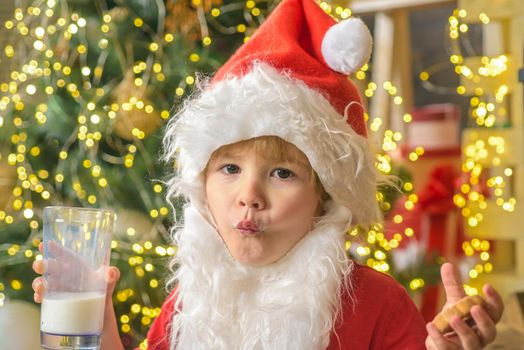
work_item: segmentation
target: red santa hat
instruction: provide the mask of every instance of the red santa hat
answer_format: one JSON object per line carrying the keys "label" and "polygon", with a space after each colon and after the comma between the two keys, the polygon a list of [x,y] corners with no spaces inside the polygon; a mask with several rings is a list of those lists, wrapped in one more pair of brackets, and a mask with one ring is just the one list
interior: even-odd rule
{"label": "red santa hat", "polygon": [[168,125],[165,141],[166,158],[177,158],[178,173],[170,185],[172,195],[184,195],[201,210],[205,210],[202,178],[201,174],[213,152],[221,146],[260,136],[277,136],[297,146],[307,157],[334,203],[351,210],[353,224],[375,222],[380,216],[375,197],[376,179],[373,157],[366,139],[366,127],[359,92],[347,77],[367,62],[371,52],[372,38],[365,24],[359,18],[351,18],[337,23],[312,0],[283,0],[256,32],[218,71],[210,83],[193,99],[186,101]]}
{"label": "red santa hat", "polygon": [[338,23],[328,15],[312,0],[284,0],[260,27],[249,41],[243,45],[215,75],[213,83],[232,75],[242,76],[250,72],[254,62],[265,62],[279,71],[289,71],[292,78],[302,81],[309,87],[322,93],[340,114],[344,116],[346,107],[350,106],[348,121],[356,132],[365,136],[366,128],[360,103],[350,103],[361,101],[358,92],[347,76],[363,66],[371,56],[372,38],[365,24],[359,18],[351,18]]}

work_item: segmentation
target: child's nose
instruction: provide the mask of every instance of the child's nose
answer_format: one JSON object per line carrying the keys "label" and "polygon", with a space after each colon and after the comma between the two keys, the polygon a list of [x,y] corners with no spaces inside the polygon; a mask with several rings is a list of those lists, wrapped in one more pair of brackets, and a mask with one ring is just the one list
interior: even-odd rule
{"label": "child's nose", "polygon": [[265,208],[266,202],[264,198],[263,191],[260,187],[260,184],[255,180],[247,180],[243,185],[238,198],[238,203],[241,207],[245,207],[252,208],[257,210],[261,210]]}

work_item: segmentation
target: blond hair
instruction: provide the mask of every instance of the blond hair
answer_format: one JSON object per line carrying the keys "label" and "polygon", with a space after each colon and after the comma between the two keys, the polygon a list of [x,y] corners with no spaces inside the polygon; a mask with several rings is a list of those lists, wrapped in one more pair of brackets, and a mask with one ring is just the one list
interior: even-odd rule
{"label": "blond hair", "polygon": [[236,143],[223,146],[213,152],[203,172],[206,176],[209,166],[215,162],[218,158],[236,155],[240,155],[245,152],[253,150],[257,156],[264,157],[270,157],[277,162],[303,163],[310,170],[309,177],[310,181],[315,184],[315,189],[320,197],[321,203],[324,203],[329,197],[322,184],[317,174],[312,167],[308,159],[303,152],[299,150],[296,146],[276,136],[262,136],[246,140],[243,140]]}

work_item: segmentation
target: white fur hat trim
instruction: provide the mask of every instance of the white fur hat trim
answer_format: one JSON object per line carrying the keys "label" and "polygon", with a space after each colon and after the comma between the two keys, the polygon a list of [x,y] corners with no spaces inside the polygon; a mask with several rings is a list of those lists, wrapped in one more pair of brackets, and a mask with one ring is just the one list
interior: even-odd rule
{"label": "white fur hat trim", "polygon": [[263,63],[256,63],[249,73],[241,77],[230,77],[204,89],[197,98],[187,101],[170,121],[166,131],[164,142],[165,153],[164,158],[177,160],[178,173],[169,183],[168,196],[182,195],[189,199],[201,212],[205,212],[205,197],[202,173],[212,153],[222,146],[261,136],[277,136],[295,145],[305,154],[327,192],[336,203],[352,211],[353,223],[373,223],[380,220],[380,213],[376,200],[377,173],[367,139],[357,134],[334,108],[326,98],[316,91]]}

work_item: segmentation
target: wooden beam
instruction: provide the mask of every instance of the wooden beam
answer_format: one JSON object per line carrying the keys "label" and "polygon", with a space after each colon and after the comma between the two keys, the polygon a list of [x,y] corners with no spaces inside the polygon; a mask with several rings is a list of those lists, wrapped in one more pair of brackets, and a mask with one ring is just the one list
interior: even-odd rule
{"label": "wooden beam", "polygon": [[[524,237],[522,237],[522,218],[524,215],[524,210],[518,201],[513,212],[507,212],[497,205],[495,200],[488,199],[487,201],[487,207],[481,211],[484,219],[480,225],[472,227],[468,225],[465,225],[464,230],[466,237],[474,237],[482,239],[488,239],[506,241],[520,241],[524,242]],[[477,207],[469,206],[475,211]]]}
{"label": "wooden beam", "polygon": [[404,9],[421,8],[431,6],[448,4],[452,3],[456,3],[456,0],[354,0],[350,2],[350,7],[353,13],[358,15],[370,13],[389,11],[400,9]]}
{"label": "wooden beam", "polygon": [[494,272],[492,273],[488,273],[480,274],[478,278],[468,281],[468,284],[476,288],[481,291],[484,284],[488,283],[497,289],[503,300],[506,301],[512,293],[517,292],[524,290],[524,279],[520,277],[514,273],[500,272],[496,273]]}
{"label": "wooden beam", "polygon": [[[395,105],[390,97],[390,121],[389,126],[392,130],[401,132],[404,135],[406,135],[406,124],[403,120],[403,115],[411,112],[414,104],[413,89],[412,62],[411,35],[409,17],[409,12],[405,10],[392,11],[394,18],[394,41],[391,74],[392,72],[391,81],[398,87],[398,95],[402,97],[403,101],[401,105]],[[405,139],[400,142],[405,142]]]}
{"label": "wooden beam", "polygon": [[[370,108],[370,117],[373,118],[381,117],[384,122],[381,128],[389,128],[390,116],[390,96],[386,90],[382,88],[383,82],[392,80],[392,64],[394,52],[395,33],[395,25],[393,13],[379,12],[375,16],[374,41],[374,51],[372,59],[372,79],[379,87],[375,92],[375,94],[371,101]],[[380,142],[379,138],[382,133],[378,132],[376,135],[378,139],[373,141]]]}
{"label": "wooden beam", "polygon": [[[462,133],[462,145],[469,145],[474,144],[478,141],[482,141],[485,145],[489,145],[489,137],[502,137],[505,141],[504,152],[500,154],[493,152],[491,146],[487,157],[477,160],[478,164],[485,168],[493,167],[493,163],[498,163],[500,167],[515,167],[523,164],[524,154],[524,134],[521,128],[511,127],[513,128],[471,128],[465,129]],[[524,217],[524,210],[520,217]]]}
{"label": "wooden beam", "polygon": [[506,19],[524,15],[524,2],[521,0],[458,0],[458,8],[464,9],[468,12],[466,17],[460,21],[471,22],[475,23],[479,21],[479,15],[483,13],[487,14],[492,22],[494,20]]}

